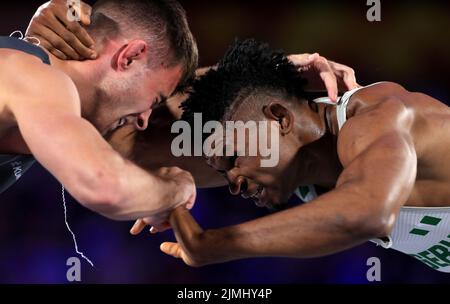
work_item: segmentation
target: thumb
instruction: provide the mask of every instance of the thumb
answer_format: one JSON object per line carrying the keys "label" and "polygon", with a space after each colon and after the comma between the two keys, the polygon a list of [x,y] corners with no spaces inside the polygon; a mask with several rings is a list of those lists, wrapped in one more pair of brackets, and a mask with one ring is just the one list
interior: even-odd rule
{"label": "thumb", "polygon": [[161,244],[160,249],[162,252],[175,258],[181,258],[182,252],[182,250],[179,244],[178,243],[166,242]]}
{"label": "thumb", "polygon": [[89,26],[91,23],[91,21],[92,7],[87,4],[83,2],[81,5],[81,12],[80,21],[82,25]]}

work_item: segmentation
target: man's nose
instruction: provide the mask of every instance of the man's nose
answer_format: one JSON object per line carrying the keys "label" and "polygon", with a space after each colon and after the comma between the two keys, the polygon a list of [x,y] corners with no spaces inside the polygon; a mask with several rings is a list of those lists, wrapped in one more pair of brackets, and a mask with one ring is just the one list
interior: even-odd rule
{"label": "man's nose", "polygon": [[247,190],[247,183],[246,179],[240,176],[233,180],[230,180],[229,188],[232,195],[239,195]]}
{"label": "man's nose", "polygon": [[135,126],[136,129],[140,131],[142,131],[146,130],[148,126],[148,122],[151,115],[152,111],[150,108],[149,110],[140,114],[136,117]]}

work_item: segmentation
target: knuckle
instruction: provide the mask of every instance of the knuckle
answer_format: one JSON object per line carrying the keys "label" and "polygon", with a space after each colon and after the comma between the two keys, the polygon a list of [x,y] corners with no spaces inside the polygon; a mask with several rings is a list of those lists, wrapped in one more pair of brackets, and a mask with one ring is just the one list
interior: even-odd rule
{"label": "knuckle", "polygon": [[42,10],[41,11],[38,16],[37,18],[40,20],[47,19],[49,19],[52,14],[51,15],[51,11],[50,8],[46,8]]}
{"label": "knuckle", "polygon": [[355,70],[352,68],[347,68],[347,73],[351,75],[352,76],[356,75],[355,74]]}
{"label": "knuckle", "polygon": [[316,60],[316,64],[318,64],[320,66],[327,68],[329,67],[328,61],[323,57],[318,57]]}
{"label": "knuckle", "polygon": [[325,57],[321,56],[319,56],[318,61],[323,64],[329,65],[328,61]]}
{"label": "knuckle", "polygon": [[159,175],[166,175],[168,173],[169,169],[170,168],[164,167],[163,168],[159,168],[156,173]]}

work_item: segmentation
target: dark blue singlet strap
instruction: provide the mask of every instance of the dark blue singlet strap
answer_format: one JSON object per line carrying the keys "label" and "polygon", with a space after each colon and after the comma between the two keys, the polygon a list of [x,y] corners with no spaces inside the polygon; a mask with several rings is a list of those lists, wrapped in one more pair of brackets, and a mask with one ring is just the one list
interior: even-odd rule
{"label": "dark blue singlet strap", "polygon": [[41,59],[43,63],[50,65],[51,64],[50,59],[48,55],[44,50],[37,46],[26,41],[17,38],[11,37],[4,37],[0,36],[0,48],[12,49],[21,51],[37,57]]}

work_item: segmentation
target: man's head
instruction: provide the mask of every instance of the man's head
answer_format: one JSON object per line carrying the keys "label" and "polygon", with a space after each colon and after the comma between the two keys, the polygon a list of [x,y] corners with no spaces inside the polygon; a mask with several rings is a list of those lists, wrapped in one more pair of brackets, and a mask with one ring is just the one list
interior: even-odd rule
{"label": "man's head", "polygon": [[[276,127],[274,132],[279,132],[279,146],[270,148],[279,148],[279,162],[275,167],[265,168],[261,166],[260,143],[258,147],[258,156],[236,156],[209,157],[208,162],[217,170],[225,174],[230,184],[231,193],[254,198],[259,206],[267,206],[286,202],[298,185],[299,152],[301,148],[320,138],[319,129],[320,119],[306,98],[303,89],[304,81],[299,73],[282,52],[274,52],[267,45],[250,40],[234,44],[215,70],[211,71],[194,83],[193,92],[190,97],[183,105],[185,120],[192,122],[195,113],[202,113],[204,121],[220,121],[223,125],[227,121],[259,122],[264,121],[275,123]],[[245,137],[245,151],[249,152],[249,136]],[[270,131],[259,135],[259,140],[267,136],[273,136]]]}
{"label": "man's head", "polygon": [[92,73],[89,78],[95,88],[95,96],[89,96],[89,101],[83,100],[83,113],[97,128],[103,132],[111,131],[126,122],[135,124],[138,129],[145,129],[152,107],[175,93],[183,90],[193,78],[198,61],[198,53],[196,44],[188,25],[185,12],[179,3],[175,0],[100,0],[93,7],[89,32],[96,42],[99,55],[97,60],[85,63],[86,68],[84,72]]}

